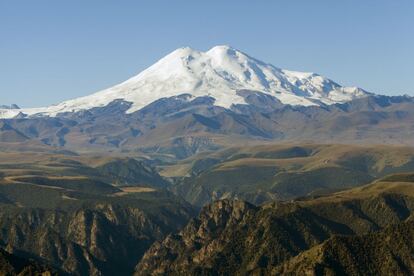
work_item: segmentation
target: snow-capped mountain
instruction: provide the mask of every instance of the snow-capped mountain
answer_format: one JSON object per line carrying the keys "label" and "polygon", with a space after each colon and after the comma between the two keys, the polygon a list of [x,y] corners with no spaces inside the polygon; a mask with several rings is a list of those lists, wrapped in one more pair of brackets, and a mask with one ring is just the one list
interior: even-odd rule
{"label": "snow-capped mountain", "polygon": [[0,109],[0,118],[11,118],[19,114],[55,116],[59,113],[76,111],[105,106],[114,100],[121,99],[132,103],[131,108],[126,112],[131,113],[161,98],[174,96],[182,94],[189,94],[193,97],[209,96],[215,99],[215,105],[228,108],[235,104],[246,104],[243,97],[238,94],[238,90],[249,90],[261,92],[274,96],[284,104],[309,106],[314,105],[341,103],[369,95],[369,93],[357,87],[343,87],[336,83],[317,74],[284,70],[251,57],[244,53],[228,46],[216,46],[205,52],[187,48],[177,49],[137,75],[120,84],[88,96],[66,101],[59,104],[43,108],[19,109]]}

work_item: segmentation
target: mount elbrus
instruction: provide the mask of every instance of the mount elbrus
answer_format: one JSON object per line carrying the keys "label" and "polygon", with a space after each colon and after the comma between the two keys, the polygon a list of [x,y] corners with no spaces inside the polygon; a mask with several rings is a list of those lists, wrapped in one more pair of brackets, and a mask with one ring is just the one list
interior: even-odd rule
{"label": "mount elbrus", "polygon": [[[65,112],[70,112],[105,106],[118,98],[132,103],[132,107],[127,112],[132,113],[161,98],[176,96],[187,93],[193,97],[209,96],[215,99],[215,105],[230,108],[232,104],[246,104],[244,98],[236,93],[241,90],[249,90],[264,93],[275,97],[285,104],[309,106],[314,105],[340,103],[369,95],[364,90],[353,87],[342,87],[334,82],[314,73],[306,73],[283,70],[253,58],[242,52],[227,46],[216,46],[206,52],[202,52],[189,48],[181,48],[174,51],[141,73],[120,84],[92,95],[64,102],[57,105],[44,108],[28,109],[20,112],[30,115],[36,114],[55,115]],[[3,117],[16,116],[17,108],[7,112],[3,111]]]}
{"label": "mount elbrus", "polygon": [[379,96],[356,87],[344,87],[317,74],[284,70],[251,57],[240,51],[227,46],[217,46],[205,52],[184,48],[177,49],[141,73],[120,84],[88,96],[67,101],[49,107],[20,109],[16,106],[0,109],[0,115],[8,133],[0,133],[0,142],[11,136],[19,136],[21,140],[34,141],[48,145],[86,150],[109,149],[136,150],[172,154],[177,157],[185,157],[201,150],[205,150],[240,141],[275,140],[331,142],[340,140],[351,143],[382,143],[413,144],[413,128],[413,99],[407,96],[395,97]]}
{"label": "mount elbrus", "polygon": [[217,46],[206,52],[183,48],[176,50],[140,74],[116,86],[94,94],[45,108],[20,109],[17,105],[0,106],[0,274],[13,275],[51,274],[90,275],[280,275],[413,275],[414,212],[414,99],[407,96],[381,96],[356,88],[344,87],[319,75],[279,69],[226,46]]}

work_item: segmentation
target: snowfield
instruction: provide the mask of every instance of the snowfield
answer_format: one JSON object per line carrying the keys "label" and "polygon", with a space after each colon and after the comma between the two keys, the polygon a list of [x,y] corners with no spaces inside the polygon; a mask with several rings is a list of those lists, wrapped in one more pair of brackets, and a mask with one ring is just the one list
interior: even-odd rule
{"label": "snowfield", "polygon": [[42,108],[18,109],[0,109],[0,118],[12,118],[21,113],[28,115],[53,116],[63,112],[72,112],[105,106],[116,99],[122,99],[133,104],[127,112],[132,113],[161,98],[174,96],[182,94],[189,94],[194,97],[205,96],[212,96],[215,100],[215,105],[228,108],[233,104],[246,104],[243,97],[237,94],[237,90],[251,90],[269,94],[279,99],[283,104],[308,106],[315,105],[341,103],[371,94],[357,87],[343,87],[336,83],[315,73],[307,73],[284,70],[258,60],[240,51],[228,46],[216,46],[206,52],[199,51],[187,47],[177,49],[137,75],[120,84],[88,96],[66,101],[56,105]]}

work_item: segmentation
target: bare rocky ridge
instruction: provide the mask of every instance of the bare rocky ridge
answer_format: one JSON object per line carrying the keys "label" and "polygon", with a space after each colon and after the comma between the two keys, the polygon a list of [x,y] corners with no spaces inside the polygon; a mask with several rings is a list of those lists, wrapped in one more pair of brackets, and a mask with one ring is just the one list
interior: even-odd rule
{"label": "bare rocky ridge", "polygon": [[163,238],[166,234],[179,229],[193,214],[190,208],[177,205],[169,210],[159,211],[160,213],[150,214],[146,211],[133,205],[125,206],[103,202],[77,210],[39,210],[35,209],[23,210],[3,208],[0,213],[1,229],[3,229],[0,241],[9,252],[14,252],[20,256],[34,258],[69,273],[77,275],[127,275],[131,273],[134,266],[148,247],[156,240]]}
{"label": "bare rocky ridge", "polygon": [[[134,159],[27,152],[24,156],[20,154],[3,152],[0,159],[0,246],[13,255],[25,259],[30,259],[63,272],[78,275],[129,275],[134,272],[139,275],[156,274],[197,275],[270,274],[281,269],[300,273],[302,268],[296,266],[295,258],[307,253],[332,240],[340,246],[344,245],[344,260],[352,259],[364,245],[360,243],[358,237],[380,231],[391,225],[396,225],[412,219],[414,207],[413,173],[395,174],[378,179],[371,184],[333,193],[320,193],[290,201],[277,201],[258,206],[236,199],[220,200],[204,207],[196,218],[197,209],[156,183],[161,176],[145,162]],[[338,145],[310,145],[302,146],[276,145],[266,145],[242,148],[230,148],[208,158],[223,157],[226,162],[240,162],[240,158],[250,160],[261,158],[267,162],[275,158],[288,166],[293,157],[296,168],[302,162],[304,167],[314,168],[325,164],[327,154],[332,164],[354,166],[371,173],[385,173],[395,168],[408,168],[412,159],[409,147],[342,147]],[[207,158],[205,163],[197,161],[196,172],[216,165]],[[377,256],[375,260],[387,260],[390,255],[385,246],[383,255]],[[139,179],[155,181],[150,185],[140,187]],[[313,258],[304,269],[314,269]],[[326,252],[337,251],[334,245],[329,245]],[[321,261],[327,270],[336,269]],[[351,241],[338,239],[338,235],[348,237]],[[27,164],[27,157],[38,162]],[[317,155],[321,154],[311,162],[307,159]],[[394,251],[399,254],[405,259],[406,253]],[[330,254],[330,259],[335,260],[338,256]],[[367,264],[374,260],[366,259]]]}
{"label": "bare rocky ridge", "polygon": [[413,145],[414,101],[409,97],[394,97],[372,96],[342,104],[326,106],[295,107],[275,104],[276,100],[268,96],[260,100],[259,92],[249,95],[252,105],[239,105],[230,110],[215,106],[208,97],[190,99],[184,95],[161,99],[131,114],[124,113],[132,104],[120,101],[115,101],[104,107],[73,113],[62,114],[57,117],[44,117],[2,120],[2,124],[7,124],[9,130],[0,130],[0,142],[11,142],[9,136],[18,137],[12,142],[38,143],[52,147],[59,147],[68,150],[88,152],[106,152],[110,151],[136,153],[144,153],[161,160],[172,160],[183,159],[204,151],[211,151],[231,145],[242,145],[247,143],[282,142],[286,141],[297,142],[333,143],[337,142],[353,144],[396,144]]}
{"label": "bare rocky ridge", "polygon": [[344,87],[317,74],[290,71],[281,69],[253,58],[242,52],[227,46],[218,46],[204,52],[188,48],[178,49],[138,75],[120,84],[89,96],[71,100],[45,108],[19,109],[15,106],[0,110],[1,123],[8,127],[0,130],[0,143],[40,144],[83,152],[122,152],[147,154],[163,161],[183,159],[198,153],[237,144],[241,145],[253,142],[287,141],[324,143],[373,144],[397,144],[414,145],[413,135],[414,99],[408,96],[387,97],[373,94],[356,87]]}
{"label": "bare rocky ridge", "polygon": [[230,46],[217,46],[205,52],[187,48],[177,49],[143,72],[120,84],[91,95],[43,108],[23,108],[0,105],[0,275],[48,275],[52,274],[89,275],[289,275],[368,275],[413,275],[414,159],[414,98],[409,96],[380,96],[356,87],[344,87],[318,74],[284,70],[256,59]]}
{"label": "bare rocky ridge", "polygon": [[[24,155],[13,153],[2,153],[0,164],[0,247],[17,257],[31,259],[54,268],[61,272],[73,275],[130,275],[133,271],[134,267],[143,254],[155,240],[163,239],[167,234],[178,231],[196,214],[196,210],[188,203],[164,189],[165,180],[147,165],[134,159],[103,158],[91,157],[83,160],[88,166],[76,160],[76,156],[68,156],[50,153],[28,153]],[[122,170],[114,169],[121,166]]]}
{"label": "bare rocky ridge", "polygon": [[34,261],[21,258],[15,256],[6,252],[0,249],[0,274],[2,275],[15,276],[13,275],[26,276],[34,275],[37,276],[41,276],[39,275],[45,276],[58,275],[57,271],[47,266]]}
{"label": "bare rocky ridge", "polygon": [[334,237],[330,239],[322,244],[300,254],[282,265],[269,272],[274,275],[411,275],[414,270],[414,254],[413,250],[414,246],[414,222],[410,221],[388,227],[382,230],[377,233],[373,233],[358,237]]}
{"label": "bare rocky ridge", "polygon": [[[136,275],[236,275],[253,274],[259,275],[275,273],[277,267],[281,267],[293,257],[320,244],[328,239],[339,240],[338,235],[353,237],[384,229],[389,225],[396,225],[410,218],[414,210],[413,184],[398,184],[389,191],[386,184],[377,183],[359,190],[340,193],[318,199],[278,204],[270,204],[258,207],[243,202],[226,200],[214,203],[203,209],[199,217],[191,221],[178,235],[170,235],[164,241],[155,243],[146,253],[136,269]],[[363,249],[355,242],[353,250],[346,251],[346,247],[340,247],[351,259]],[[353,266],[349,266],[350,275],[358,275],[358,270],[353,271]],[[331,267],[335,273],[340,274],[341,270]],[[384,259],[388,251],[384,246]],[[366,259],[368,263],[379,259]],[[337,261],[341,264],[342,260],[339,256]],[[342,265],[347,266],[344,259]],[[348,238],[351,243],[354,238]]]}

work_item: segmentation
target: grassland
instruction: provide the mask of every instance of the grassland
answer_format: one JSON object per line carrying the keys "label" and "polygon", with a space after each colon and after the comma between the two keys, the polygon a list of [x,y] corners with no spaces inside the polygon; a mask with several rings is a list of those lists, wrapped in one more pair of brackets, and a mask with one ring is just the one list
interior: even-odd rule
{"label": "grassland", "polygon": [[222,198],[235,197],[259,204],[271,200],[286,200],[304,196],[316,195],[362,185],[367,184],[390,173],[409,172],[414,170],[414,148],[402,146],[355,146],[345,145],[285,144],[283,145],[266,145],[230,148],[210,154],[204,153],[170,166],[161,167],[161,174],[175,178],[177,184],[174,188],[177,193],[184,196],[188,201],[197,205],[203,205],[210,201]]}

